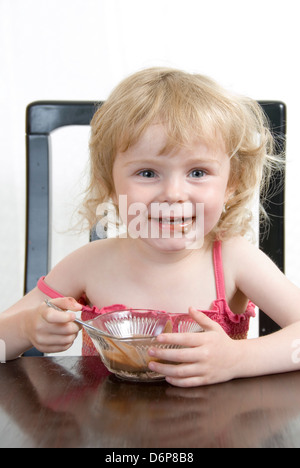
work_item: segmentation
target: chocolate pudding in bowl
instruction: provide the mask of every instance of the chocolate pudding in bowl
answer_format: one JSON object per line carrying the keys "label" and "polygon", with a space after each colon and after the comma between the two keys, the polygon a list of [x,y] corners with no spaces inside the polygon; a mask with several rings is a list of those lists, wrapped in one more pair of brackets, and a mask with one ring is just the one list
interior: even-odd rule
{"label": "chocolate pudding in bowl", "polygon": [[157,310],[143,309],[127,309],[108,313],[101,315],[95,319],[85,322],[85,327],[107,369],[118,377],[126,380],[146,382],[150,382],[164,379],[164,376],[150,370],[148,367],[149,362],[157,359],[149,356],[148,351],[150,347],[156,346],[166,348],[179,348],[179,346],[159,344],[156,339],[159,334],[164,333],[200,332],[204,331],[188,314],[172,314]]}

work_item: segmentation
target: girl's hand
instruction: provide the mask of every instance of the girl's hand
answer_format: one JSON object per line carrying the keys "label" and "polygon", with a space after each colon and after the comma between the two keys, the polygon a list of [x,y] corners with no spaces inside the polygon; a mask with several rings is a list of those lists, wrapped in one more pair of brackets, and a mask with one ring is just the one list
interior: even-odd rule
{"label": "girl's hand", "polygon": [[155,347],[149,349],[149,355],[164,361],[169,361],[173,362],[169,364],[163,364],[152,360],[149,364],[149,368],[154,371],[165,375],[168,382],[173,385],[183,387],[190,387],[210,384],[227,381],[237,377],[236,372],[236,367],[240,358],[238,354],[239,350],[238,341],[230,339],[221,326],[202,313],[191,307],[189,311],[190,316],[206,331],[202,333],[184,333],[164,334],[157,336],[157,341],[162,344],[170,344],[183,346],[185,348],[177,349],[163,349]]}
{"label": "girl's hand", "polygon": [[[57,311],[47,306],[46,303],[42,303],[37,309],[30,309],[24,326],[25,328],[24,332],[34,347],[42,352],[49,353],[65,351],[72,345],[81,327],[73,321],[76,317],[75,313]],[[64,310],[80,311],[82,307],[75,299],[68,297],[53,299],[50,301],[55,305]]]}

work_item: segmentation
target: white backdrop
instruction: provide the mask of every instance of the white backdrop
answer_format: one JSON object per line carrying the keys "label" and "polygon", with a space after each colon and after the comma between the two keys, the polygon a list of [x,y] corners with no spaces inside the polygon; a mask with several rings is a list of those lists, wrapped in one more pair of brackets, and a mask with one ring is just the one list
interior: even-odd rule
{"label": "white backdrop", "polygon": [[[149,66],[166,65],[209,75],[227,87],[257,99],[272,99],[284,101],[288,107],[287,198],[286,213],[286,272],[288,277],[300,286],[300,246],[298,240],[300,236],[300,214],[298,208],[298,196],[300,161],[298,146],[298,123],[300,68],[298,62],[300,38],[299,27],[298,0],[262,0],[28,0],[0,0],[0,156],[1,160],[0,179],[0,312],[22,296],[24,259],[25,228],[25,109],[28,103],[37,100],[104,100],[113,87],[128,74]],[[71,184],[77,190],[81,167],[85,164],[87,154],[85,130],[67,129],[67,139],[58,131],[53,133],[53,146],[58,148],[60,162],[65,159],[66,166],[58,165],[54,170],[58,186],[55,197]],[[54,263],[64,254],[60,249],[59,232],[66,228],[63,208],[58,205],[54,213],[58,231],[56,242],[57,250],[52,259]],[[77,155],[71,156],[74,147],[79,148]],[[69,248],[73,248],[74,237],[70,237]],[[66,200],[65,207],[71,208]],[[71,157],[72,165],[67,165]]]}

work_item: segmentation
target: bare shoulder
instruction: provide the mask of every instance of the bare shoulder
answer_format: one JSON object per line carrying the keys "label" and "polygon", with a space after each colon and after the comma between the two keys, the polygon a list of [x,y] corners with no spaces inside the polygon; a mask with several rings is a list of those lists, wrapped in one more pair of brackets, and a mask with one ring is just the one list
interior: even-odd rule
{"label": "bare shoulder", "polygon": [[279,274],[279,270],[270,258],[255,245],[243,237],[235,237],[223,242],[222,246],[222,251],[224,266],[224,268],[229,267],[233,272],[236,277],[237,283],[244,281],[248,281],[250,276],[264,274],[270,274],[272,271]]}
{"label": "bare shoulder", "polygon": [[232,261],[237,260],[239,263],[243,257],[251,256],[256,255],[260,255],[260,251],[259,248],[245,238],[240,236],[237,236],[222,242],[222,254],[224,259]]}
{"label": "bare shoulder", "polygon": [[97,240],[89,243],[75,251],[69,256],[80,259],[81,257],[91,260],[93,259],[95,255],[101,255],[105,257],[111,255],[112,252],[114,252],[118,245],[119,239],[100,239],[102,240]]}
{"label": "bare shoulder", "polygon": [[233,267],[245,269],[245,267],[256,266],[260,266],[265,265],[266,267],[278,269],[270,258],[255,245],[249,241],[245,238],[241,237],[235,237],[223,242],[222,247],[222,251],[223,257],[225,262],[230,262]]}
{"label": "bare shoulder", "polygon": [[299,314],[295,308],[295,304],[298,304],[300,300],[300,289],[291,283],[270,258],[256,246],[250,243],[246,239],[240,238],[235,238],[224,242],[223,251],[224,270],[229,272],[234,280],[237,288],[241,292],[281,326],[285,326],[299,319]]}
{"label": "bare shoulder", "polygon": [[90,278],[99,267],[104,268],[108,263],[113,253],[116,249],[117,239],[104,239],[102,240],[94,241],[78,249],[67,256],[52,269],[46,277],[45,281],[49,286],[65,296],[70,296],[78,298],[86,291],[86,286]]}

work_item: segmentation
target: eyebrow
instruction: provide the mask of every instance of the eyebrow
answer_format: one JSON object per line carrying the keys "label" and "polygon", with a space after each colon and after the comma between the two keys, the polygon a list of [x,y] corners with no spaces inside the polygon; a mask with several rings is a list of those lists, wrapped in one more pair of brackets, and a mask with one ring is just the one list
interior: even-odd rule
{"label": "eyebrow", "polygon": [[[200,158],[194,157],[187,160],[186,159],[186,164],[190,166],[204,165],[208,165],[212,164],[214,165],[221,166],[221,162],[219,160],[210,158]],[[124,166],[127,167],[132,165],[145,166],[149,166],[149,167],[154,164],[159,164],[161,160],[162,161],[160,157],[153,157],[155,158],[147,159],[148,158],[137,160],[130,160],[124,163]]]}
{"label": "eyebrow", "polygon": [[194,165],[211,164],[221,166],[221,162],[218,159],[210,158],[192,157],[186,161],[190,165],[196,164]]}

